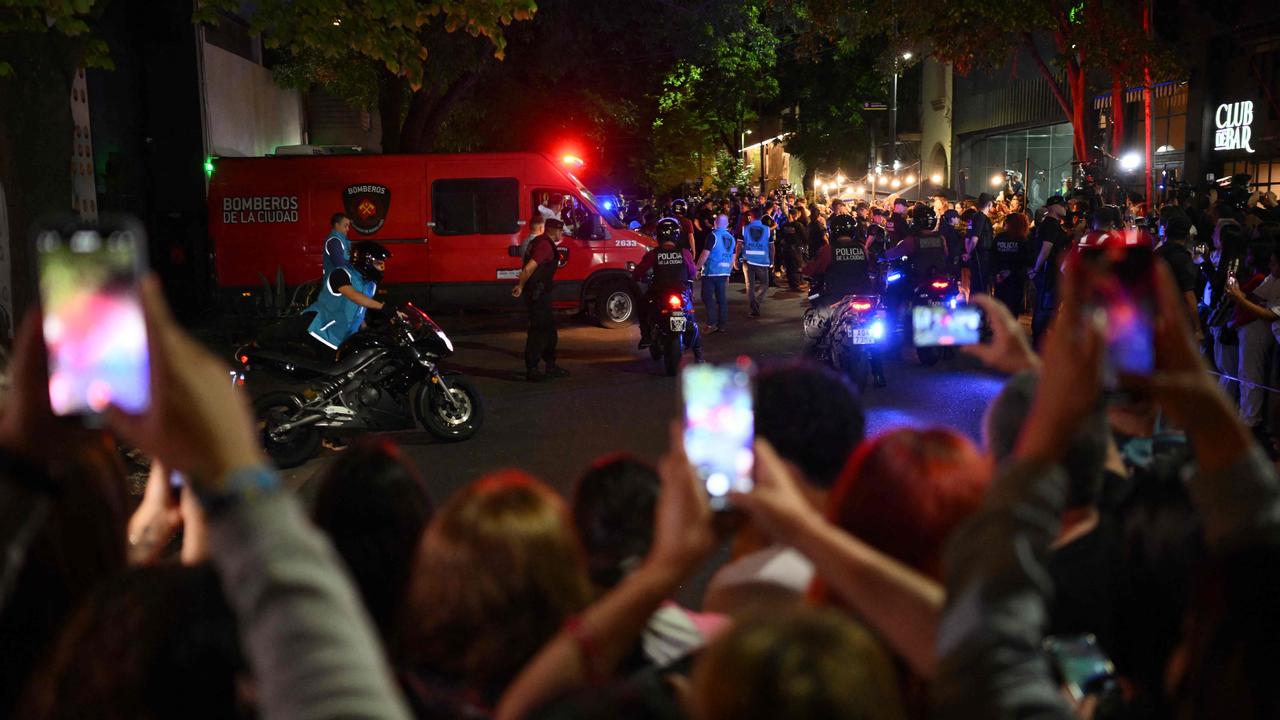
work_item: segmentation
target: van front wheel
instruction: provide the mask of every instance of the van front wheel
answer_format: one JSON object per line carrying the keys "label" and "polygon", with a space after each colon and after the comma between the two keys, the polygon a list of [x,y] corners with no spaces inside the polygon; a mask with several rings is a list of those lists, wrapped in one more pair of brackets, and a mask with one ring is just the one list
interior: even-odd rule
{"label": "van front wheel", "polygon": [[632,323],[636,314],[636,300],[632,291],[624,283],[614,283],[603,287],[597,295],[594,305],[594,313],[599,324],[606,329],[618,329],[629,327]]}

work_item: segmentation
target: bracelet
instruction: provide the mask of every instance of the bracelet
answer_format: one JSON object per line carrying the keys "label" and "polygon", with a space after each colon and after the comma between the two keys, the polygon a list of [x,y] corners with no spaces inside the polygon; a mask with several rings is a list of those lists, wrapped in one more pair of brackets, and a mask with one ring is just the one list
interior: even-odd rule
{"label": "bracelet", "polygon": [[273,468],[265,464],[259,464],[242,467],[227,473],[221,486],[215,489],[192,483],[192,488],[201,504],[211,516],[239,503],[272,494],[279,490],[280,484],[279,476]]}

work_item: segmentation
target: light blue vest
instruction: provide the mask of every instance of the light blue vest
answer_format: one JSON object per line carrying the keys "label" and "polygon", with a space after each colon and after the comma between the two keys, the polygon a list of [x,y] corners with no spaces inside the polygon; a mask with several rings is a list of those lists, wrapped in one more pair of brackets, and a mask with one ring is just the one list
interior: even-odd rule
{"label": "light blue vest", "polygon": [[713,244],[708,248],[709,254],[705,269],[705,275],[710,277],[730,276],[735,248],[735,240],[731,234],[725,230],[715,229],[712,233]]}
{"label": "light blue vest", "polygon": [[[350,253],[350,242],[346,235],[332,229],[330,233],[326,238],[323,250],[323,270],[325,278],[336,268],[348,266]],[[336,238],[340,241],[341,251],[340,257],[330,251],[331,240]]]}
{"label": "light blue vest", "polygon": [[[342,295],[331,290],[329,281],[332,270],[324,276],[316,301],[303,312],[316,312],[316,316],[308,327],[309,334],[325,345],[335,350],[348,338],[358,332],[366,314],[366,308],[358,305]],[[352,267],[343,268],[350,275],[352,287],[371,297],[376,293],[376,282],[367,281]]]}
{"label": "light blue vest", "polygon": [[744,255],[747,263],[752,265],[768,267],[772,265],[769,252],[770,244],[770,229],[757,219],[745,226],[743,231],[744,239]]}

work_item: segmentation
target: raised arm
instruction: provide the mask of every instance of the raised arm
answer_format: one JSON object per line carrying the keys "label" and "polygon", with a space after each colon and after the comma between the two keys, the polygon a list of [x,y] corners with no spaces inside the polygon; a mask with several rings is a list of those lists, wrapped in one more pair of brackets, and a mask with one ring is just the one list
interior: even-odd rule
{"label": "raised arm", "polygon": [[109,424],[123,439],[182,472],[208,512],[211,560],[217,566],[257,683],[264,718],[408,718],[408,713],[391,678],[375,632],[345,572],[321,534],[307,522],[293,497],[282,489],[277,474],[267,466],[257,445],[247,401],[226,382],[226,369],[177,327],[166,306],[154,279],[143,288],[151,362],[152,403],[145,416],[128,416],[113,408],[108,413]]}

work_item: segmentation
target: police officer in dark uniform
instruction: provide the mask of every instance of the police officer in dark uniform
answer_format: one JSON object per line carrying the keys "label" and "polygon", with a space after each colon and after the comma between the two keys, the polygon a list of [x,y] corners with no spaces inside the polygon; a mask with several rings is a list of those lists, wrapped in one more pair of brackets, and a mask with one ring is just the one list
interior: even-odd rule
{"label": "police officer in dark uniform", "polygon": [[892,205],[892,213],[888,220],[886,228],[890,247],[902,242],[911,234],[909,221],[907,217],[908,202],[902,198],[895,198]]}
{"label": "police officer in dark uniform", "polygon": [[[524,298],[529,311],[529,327],[525,350],[526,377],[529,382],[539,382],[549,378],[567,377],[570,373],[556,364],[558,335],[552,310],[552,293],[558,261],[556,248],[563,234],[564,223],[554,218],[546,219],[544,233],[530,241],[524,255],[524,266],[511,295],[516,298]],[[545,372],[539,370],[539,363],[545,361]]]}
{"label": "police officer in dark uniform", "polygon": [[658,223],[656,238],[659,246],[648,251],[633,272],[633,278],[640,282],[651,270],[653,274],[649,290],[642,304],[641,331],[641,347],[647,347],[651,343],[656,302],[673,294],[682,297],[686,319],[685,346],[692,348],[696,362],[702,362],[703,358],[700,333],[694,312],[690,283],[697,274],[697,266],[689,250],[680,246],[682,232],[679,220],[675,218],[665,218]]}
{"label": "police officer in dark uniform", "polygon": [[[870,276],[873,260],[867,249],[867,245],[862,230],[850,215],[832,216],[830,223],[831,243],[820,250],[818,256],[809,262],[804,269],[804,274],[813,278],[813,287],[821,293],[814,310],[824,322],[830,315],[833,305],[848,295],[870,295],[878,293],[876,287]],[[875,346],[870,352],[872,373],[876,387],[885,387],[885,381],[879,346]]]}
{"label": "police officer in dark uniform", "polygon": [[910,264],[910,282],[914,285],[935,274],[947,275],[947,252],[943,238],[935,231],[936,218],[933,209],[924,205],[918,205],[912,209],[906,239],[889,249],[886,254],[888,259],[909,258]]}
{"label": "police officer in dark uniform", "polygon": [[870,213],[871,221],[866,230],[866,242],[867,250],[875,257],[883,257],[889,246],[887,227],[887,216],[884,210],[878,207],[872,209]]}

